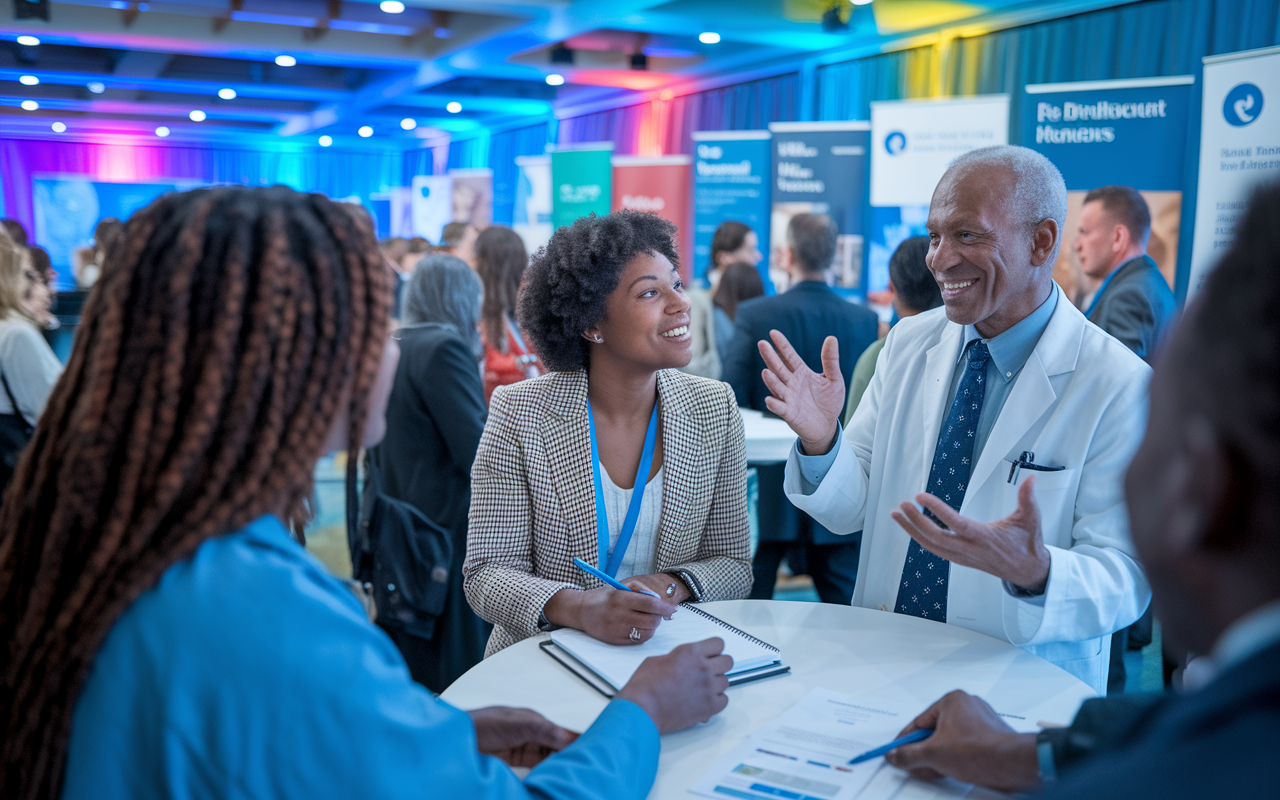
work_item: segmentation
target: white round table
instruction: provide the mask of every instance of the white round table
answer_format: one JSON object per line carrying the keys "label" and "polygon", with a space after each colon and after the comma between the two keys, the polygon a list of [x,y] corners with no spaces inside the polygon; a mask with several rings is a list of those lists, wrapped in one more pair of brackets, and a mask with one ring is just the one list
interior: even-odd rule
{"label": "white round table", "polygon": [[772,416],[766,417],[762,412],[750,409],[740,409],[744,425],[746,457],[749,464],[767,464],[785,462],[796,439],[796,435],[783,419]]}
{"label": "white round table", "polygon": [[[985,698],[1016,730],[1035,731],[1040,721],[1069,724],[1082,701],[1095,695],[1087,685],[1059,668],[1008,643],[960,627],[892,613],[817,603],[746,600],[705,603],[706,610],[781,649],[783,661],[791,666],[792,673],[730,688],[728,708],[708,723],[663,737],[658,774],[650,798],[686,797],[686,790],[722,755],[817,687],[848,694],[867,694],[890,700],[915,702],[921,711],[948,691],[962,689]],[[585,731],[608,701],[537,647],[541,636],[524,640],[479,663],[449,687],[441,698],[465,710],[495,705],[533,708],[567,729]],[[875,781],[860,798],[889,797],[903,787],[895,782],[888,794],[878,793]],[[930,795],[921,783],[912,797]]]}

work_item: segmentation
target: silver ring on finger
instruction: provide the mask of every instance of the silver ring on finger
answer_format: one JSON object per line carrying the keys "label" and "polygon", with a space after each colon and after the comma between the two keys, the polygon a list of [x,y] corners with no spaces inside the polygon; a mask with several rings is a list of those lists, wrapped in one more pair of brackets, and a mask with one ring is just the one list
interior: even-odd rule
{"label": "silver ring on finger", "polygon": [[641,635],[637,628],[633,627],[629,634],[629,639],[636,641],[640,641]]}

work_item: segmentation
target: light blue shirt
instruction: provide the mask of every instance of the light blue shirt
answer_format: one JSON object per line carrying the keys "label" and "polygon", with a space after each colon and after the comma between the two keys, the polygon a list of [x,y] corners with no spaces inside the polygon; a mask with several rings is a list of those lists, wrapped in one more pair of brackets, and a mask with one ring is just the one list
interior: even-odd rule
{"label": "light blue shirt", "polygon": [[470,716],[435,698],[413,680],[392,641],[368,621],[354,595],[290,537],[278,518],[264,515],[237,532],[207,540],[189,557],[176,563],[116,621],[99,651],[74,713],[63,800],[164,800],[293,798],[348,800],[355,798],[645,798],[656,774],[660,738],[647,713],[626,700],[614,700],[575,744],[533,769],[523,783],[500,759],[479,755]]}
{"label": "light blue shirt", "polygon": [[[983,339],[974,326],[964,325],[964,339],[956,355],[956,363],[946,401],[948,409],[952,403],[967,361],[966,355],[971,341],[982,340],[986,342],[991,356],[985,369],[986,388],[976,436],[973,458],[976,462],[1014,385],[1015,380],[1033,352],[1056,309],[1060,292],[1055,282],[1047,299],[1033,312],[1005,331],[990,339]],[[799,463],[802,490],[810,495],[823,480],[836,458],[842,434],[838,425],[835,443],[825,455],[810,456],[803,453],[798,438],[793,446]]]}

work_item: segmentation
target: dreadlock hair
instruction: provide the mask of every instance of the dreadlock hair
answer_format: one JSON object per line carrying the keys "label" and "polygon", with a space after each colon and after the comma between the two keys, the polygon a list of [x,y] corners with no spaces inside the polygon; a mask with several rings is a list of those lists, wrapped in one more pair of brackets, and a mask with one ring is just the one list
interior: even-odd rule
{"label": "dreadlock hair", "polygon": [[212,537],[239,529],[261,515],[286,509],[295,529],[312,491],[313,469],[343,404],[350,408],[349,447],[358,448],[388,326],[389,280],[369,225],[325,198],[282,188],[223,187],[164,196],[131,217],[87,303],[70,361],[48,402],[0,510],[0,693],[0,796],[14,800],[53,800],[61,794],[74,707],[97,652],[118,617],[170,567]]}

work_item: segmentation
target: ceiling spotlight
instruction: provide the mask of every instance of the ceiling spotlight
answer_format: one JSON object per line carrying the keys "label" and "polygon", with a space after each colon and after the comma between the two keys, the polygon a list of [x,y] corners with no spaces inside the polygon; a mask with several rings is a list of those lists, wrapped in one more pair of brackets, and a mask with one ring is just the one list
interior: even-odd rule
{"label": "ceiling spotlight", "polygon": [[67,127],[64,123],[60,122],[54,122],[51,127],[53,131],[57,133],[61,133],[66,131]]}
{"label": "ceiling spotlight", "polygon": [[37,46],[41,43],[37,37],[29,35],[21,35],[23,36],[18,36],[16,40],[18,44],[26,46]]}
{"label": "ceiling spotlight", "polygon": [[851,0],[852,5],[866,5],[870,4],[873,0]]}
{"label": "ceiling spotlight", "polygon": [[553,73],[546,76],[545,80],[548,85],[555,86],[559,86],[565,84],[565,78],[561,75],[557,73]]}
{"label": "ceiling spotlight", "polygon": [[274,61],[276,65],[283,67],[294,67],[297,63],[297,59],[291,55],[283,54],[275,57]]}
{"label": "ceiling spotlight", "polygon": [[23,85],[28,86],[34,86],[39,84],[39,77],[32,75],[24,75],[19,78],[19,82]]}
{"label": "ceiling spotlight", "polygon": [[840,33],[848,30],[848,21],[841,16],[839,3],[828,9],[822,14],[821,21],[821,27],[824,32],[831,33]]}
{"label": "ceiling spotlight", "polygon": [[372,136],[374,132],[373,127],[365,125],[359,128],[357,133],[363,138],[368,138]]}
{"label": "ceiling spotlight", "polygon": [[713,32],[702,32],[698,37],[700,42],[706,44],[716,44],[721,41],[721,37],[719,33]]}
{"label": "ceiling spotlight", "polygon": [[34,100],[24,100],[21,104],[21,108],[26,111],[34,111],[39,108],[39,104]]}
{"label": "ceiling spotlight", "polygon": [[447,111],[454,114],[459,113],[462,109],[462,105],[456,101],[452,101],[446,104],[446,109]]}
{"label": "ceiling spotlight", "polygon": [[405,4],[399,0],[383,0],[380,5],[380,9],[384,12],[390,14],[399,14],[405,11]]}
{"label": "ceiling spotlight", "polygon": [[574,62],[574,51],[562,43],[552,46],[549,52],[549,62],[552,64],[567,64],[572,65]]}
{"label": "ceiling spotlight", "polygon": [[321,135],[318,140],[318,144],[322,147],[328,147],[332,145],[333,141],[332,137],[328,135]]}
{"label": "ceiling spotlight", "polygon": [[234,89],[228,88],[223,88],[218,91],[219,98],[226,100],[232,100],[237,97],[237,93]]}
{"label": "ceiling spotlight", "polygon": [[155,129],[155,134],[159,137],[163,138],[169,136],[171,131],[168,127],[164,126],[160,126]]}
{"label": "ceiling spotlight", "polygon": [[194,122],[201,122],[206,120],[207,114],[202,110],[196,109],[189,112],[189,118]]}
{"label": "ceiling spotlight", "polygon": [[93,81],[86,84],[89,91],[96,94],[102,94],[105,90],[105,84],[99,81]]}
{"label": "ceiling spotlight", "polygon": [[417,121],[411,118],[404,118],[400,123],[400,127],[404,130],[408,131],[413,130],[417,127]]}
{"label": "ceiling spotlight", "polygon": [[648,56],[642,52],[630,55],[629,63],[632,70],[647,70],[648,66]]}

